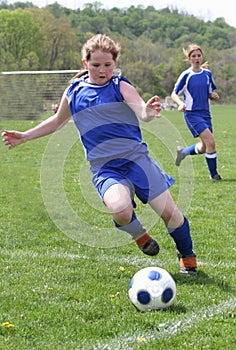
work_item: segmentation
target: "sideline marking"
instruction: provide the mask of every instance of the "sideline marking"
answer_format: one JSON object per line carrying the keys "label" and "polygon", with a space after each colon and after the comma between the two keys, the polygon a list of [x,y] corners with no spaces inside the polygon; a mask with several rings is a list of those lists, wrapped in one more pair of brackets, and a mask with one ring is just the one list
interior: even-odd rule
{"label": "sideline marking", "polygon": [[[66,252],[62,253],[53,252],[47,253],[39,253],[33,250],[23,251],[19,250],[15,251],[5,249],[1,249],[2,255],[5,254],[14,257],[20,257],[41,258],[46,257],[54,259],[54,258],[63,259],[69,259],[73,260],[77,259],[90,260],[91,256],[83,254],[84,255],[79,254],[75,254]],[[139,266],[142,264],[149,264],[149,266],[156,266],[158,262],[158,256],[156,260],[143,256],[144,257],[131,256],[127,257],[126,256],[118,258],[112,257],[112,261],[119,264],[122,262],[130,265]],[[198,260],[198,266],[206,266],[214,268],[218,267],[227,268],[236,268],[236,262],[233,261],[229,263],[222,262],[222,261],[214,263],[206,261],[202,261]],[[103,255],[99,256],[99,261],[103,260],[104,261],[111,261],[111,257],[103,254]],[[172,257],[169,259],[165,259],[165,261],[172,262]],[[163,261],[163,257],[159,259]],[[178,262],[176,257],[176,261],[178,265]]]}

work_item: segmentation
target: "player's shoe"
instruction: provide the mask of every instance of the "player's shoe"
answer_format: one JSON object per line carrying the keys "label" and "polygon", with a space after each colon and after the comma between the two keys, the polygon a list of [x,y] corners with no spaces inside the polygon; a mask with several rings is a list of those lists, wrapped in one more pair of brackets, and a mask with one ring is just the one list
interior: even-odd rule
{"label": "player's shoe", "polygon": [[160,249],[160,248],[157,242],[152,238],[150,238],[150,239],[144,246],[140,247],[140,249],[143,253],[148,255],[150,256],[154,256],[158,254]]}
{"label": "player's shoe", "polygon": [[177,155],[175,161],[176,166],[179,166],[182,160],[186,157],[182,152],[184,148],[185,147],[179,146],[178,146],[176,150],[177,151]]}
{"label": "player's shoe", "polygon": [[197,265],[196,256],[195,254],[189,255],[182,255],[181,253],[177,252],[177,254],[180,264],[180,272],[181,274],[192,275],[196,275],[197,273]]}
{"label": "player's shoe", "polygon": [[148,233],[144,233],[142,236],[135,240],[140,250],[145,254],[150,256],[154,256],[158,254],[160,249],[160,248],[158,244],[155,239],[152,238]]}
{"label": "player's shoe", "polygon": [[213,176],[210,176],[210,179],[213,181],[218,181],[222,180],[221,176],[218,174],[217,174]]}

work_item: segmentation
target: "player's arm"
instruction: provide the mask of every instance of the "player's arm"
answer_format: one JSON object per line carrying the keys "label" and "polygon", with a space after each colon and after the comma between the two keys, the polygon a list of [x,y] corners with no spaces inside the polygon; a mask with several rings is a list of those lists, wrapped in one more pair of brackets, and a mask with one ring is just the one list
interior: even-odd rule
{"label": "player's arm", "polygon": [[174,92],[176,91],[173,91],[171,95],[172,100],[178,105],[178,111],[180,112],[184,112],[186,109],[186,105],[183,100],[179,97],[179,95]]}
{"label": "player's arm", "polygon": [[58,110],[55,114],[39,124],[35,127],[26,131],[22,132],[17,131],[13,130],[4,130],[2,134],[3,138],[2,140],[7,147],[12,148],[22,143],[44,136],[48,135],[54,132],[59,129],[70,119],[71,115],[66,96],[66,93],[64,93],[60,104]]}
{"label": "player's arm", "polygon": [[160,101],[158,96],[154,96],[145,103],[137,91],[133,86],[128,83],[124,81],[121,81],[120,86],[121,93],[124,98],[125,101],[129,106],[136,114],[140,119],[146,122],[151,120],[156,117],[160,117],[161,106]]}

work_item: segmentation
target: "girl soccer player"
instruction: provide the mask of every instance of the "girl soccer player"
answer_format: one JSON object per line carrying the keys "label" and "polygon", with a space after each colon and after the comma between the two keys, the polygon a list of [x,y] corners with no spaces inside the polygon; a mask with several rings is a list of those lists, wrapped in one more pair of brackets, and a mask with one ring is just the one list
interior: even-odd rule
{"label": "girl soccer player", "polygon": [[125,77],[113,73],[120,50],[119,45],[105,35],[99,34],[89,39],[82,49],[82,61],[84,70],[76,75],[64,93],[58,109],[54,115],[28,131],[23,132],[4,130],[3,135],[3,141],[10,149],[24,142],[50,134],[62,127],[72,116],[74,122],[80,134],[81,141],[86,151],[86,157],[90,164],[94,184],[98,192],[111,214],[116,227],[130,234],[142,252],[148,255],[156,255],[159,251],[159,245],[149,234],[135,215],[133,198],[135,193],[143,203],[148,203],[151,207],[163,220],[169,233],[174,240],[180,262],[180,272],[186,274],[197,274],[196,256],[193,249],[188,220],[183,215],[175,204],[169,191],[169,187],[174,183],[174,179],[162,171],[159,166],[149,155],[147,145],[142,141],[142,137],[137,116],[142,120],[147,122],[159,117],[161,108],[158,96],[153,96],[146,104],[137,91]]}
{"label": "girl soccer player", "polygon": [[[183,50],[187,60],[191,63],[191,67],[180,74],[173,91],[171,95],[173,101],[177,103],[179,111],[184,113],[186,123],[194,138],[199,137],[201,141],[197,143],[185,148],[181,146],[177,147],[176,165],[179,166],[181,162],[186,156],[191,155],[201,154],[205,153],[205,157],[210,174],[210,180],[221,180],[221,176],[218,174],[217,167],[217,159],[215,142],[213,134],[211,116],[210,112],[209,99],[218,100],[219,98],[218,94],[214,91],[216,88],[211,71],[206,68],[206,63],[202,65],[203,55],[201,47],[195,44],[190,44],[187,50]],[[184,93],[184,102],[180,99],[179,94]]]}

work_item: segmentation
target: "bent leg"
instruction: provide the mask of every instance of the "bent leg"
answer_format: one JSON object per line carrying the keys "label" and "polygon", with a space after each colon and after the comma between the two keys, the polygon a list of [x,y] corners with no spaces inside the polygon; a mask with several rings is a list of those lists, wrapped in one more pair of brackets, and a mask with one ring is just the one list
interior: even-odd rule
{"label": "bent leg", "polygon": [[103,200],[108,209],[112,215],[114,220],[120,225],[127,225],[130,221],[132,217],[133,213],[133,209],[131,197],[130,190],[127,186],[120,184],[116,183],[118,184],[114,184],[108,188],[104,194]]}
{"label": "bent leg", "polygon": [[200,146],[199,148],[200,143],[195,143],[197,144],[192,144],[192,145],[185,148],[181,146],[178,146],[176,150],[177,151],[177,155],[175,161],[176,166],[179,166],[181,164],[182,160],[184,160],[186,156],[193,155],[197,155],[202,153],[204,153],[200,151]]}
{"label": "bent leg", "polygon": [[176,245],[177,250],[183,255],[194,255],[193,248],[192,239],[190,233],[190,229],[187,218],[184,217],[182,213],[177,207],[168,189],[162,194],[154,199],[149,203],[153,210],[158,213],[163,220],[166,226],[168,232],[173,239]]}
{"label": "bent leg", "polygon": [[152,255],[156,255],[159,251],[159,247],[157,243],[148,233],[141,223],[137,218],[133,209],[132,201],[130,192],[129,188],[121,184],[114,184],[107,189],[105,193],[103,198],[104,202],[108,208],[112,215],[115,225],[118,229],[129,233],[136,242],[138,246],[145,254]]}
{"label": "bent leg", "polygon": [[184,220],[182,212],[179,210],[174,201],[169,190],[167,190],[160,195],[149,202],[149,204],[152,208],[163,220],[166,226],[167,227],[175,229],[183,224]]}
{"label": "bent leg", "polygon": [[190,275],[196,275],[197,271],[197,265],[196,256],[193,250],[193,246],[192,241],[188,219],[180,212],[173,200],[171,195],[168,190],[150,202],[151,207],[159,214],[165,223],[168,232],[173,239],[176,245],[177,253],[180,263],[180,273]]}

